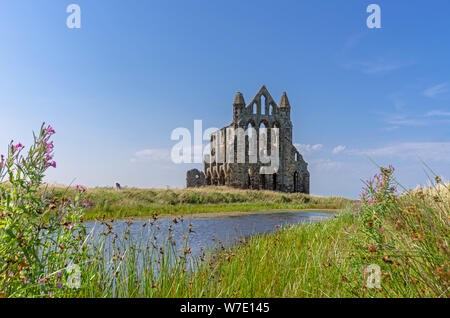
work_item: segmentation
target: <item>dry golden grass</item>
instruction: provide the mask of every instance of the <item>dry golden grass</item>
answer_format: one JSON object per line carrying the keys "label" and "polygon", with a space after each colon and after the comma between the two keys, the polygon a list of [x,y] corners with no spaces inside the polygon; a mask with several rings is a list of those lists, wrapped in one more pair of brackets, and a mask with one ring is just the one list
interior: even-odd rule
{"label": "dry golden grass", "polygon": [[[101,187],[87,189],[83,199],[93,208],[87,212],[86,219],[90,219],[103,216],[110,217],[125,217],[150,215],[154,213],[161,214],[184,214],[208,212],[249,211],[276,209],[342,209],[349,205],[351,200],[338,197],[323,197],[307,195],[299,193],[285,193],[266,190],[262,191],[237,189],[226,187],[212,187],[181,189],[163,189],[151,188],[147,189],[129,188],[118,191],[112,188]],[[48,195],[50,199],[58,201],[65,197],[70,197],[75,188],[47,187]]]}
{"label": "dry golden grass", "polygon": [[405,200],[410,200],[413,198],[418,198],[422,201],[429,206],[437,209],[443,211],[450,211],[450,183],[439,183],[433,186],[423,187],[418,186],[413,190],[409,191],[403,196]]}

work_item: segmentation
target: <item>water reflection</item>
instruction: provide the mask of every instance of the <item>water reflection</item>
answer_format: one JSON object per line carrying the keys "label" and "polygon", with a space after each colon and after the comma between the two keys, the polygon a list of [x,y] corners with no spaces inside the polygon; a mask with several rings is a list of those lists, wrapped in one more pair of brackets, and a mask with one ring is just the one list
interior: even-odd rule
{"label": "water reflection", "polygon": [[[333,216],[333,212],[329,211],[311,211],[289,212],[258,211],[241,215],[231,216],[222,215],[218,217],[210,218],[203,216],[199,218],[187,218],[183,220],[177,218],[174,224],[173,218],[162,218],[152,222],[152,218],[141,218],[138,220],[116,220],[109,226],[111,231],[118,234],[117,237],[120,240],[124,233],[128,234],[130,241],[135,240],[151,241],[158,246],[162,246],[168,241],[170,236],[173,243],[178,251],[185,249],[188,243],[192,256],[200,255],[205,249],[212,248],[219,243],[226,247],[230,247],[241,238],[256,234],[272,232],[279,227],[285,226],[290,224],[311,223],[317,222]],[[99,237],[100,233],[109,231],[106,225],[102,225],[100,221],[85,223],[89,230],[94,229],[95,236]],[[188,238],[188,242],[183,242],[183,238]]]}

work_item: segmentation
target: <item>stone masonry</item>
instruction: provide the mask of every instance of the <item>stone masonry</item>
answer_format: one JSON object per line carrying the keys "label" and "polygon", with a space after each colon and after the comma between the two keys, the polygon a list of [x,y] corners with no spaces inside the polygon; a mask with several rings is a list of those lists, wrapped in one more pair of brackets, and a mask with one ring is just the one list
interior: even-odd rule
{"label": "stone masonry", "polygon": [[[187,172],[187,187],[195,187],[211,185],[222,185],[245,189],[265,189],[292,193],[297,192],[309,194],[310,186],[310,176],[307,168],[307,164],[300,153],[292,143],[292,123],[290,119],[291,107],[285,91],[278,105],[274,101],[266,87],[263,86],[247,106],[242,95],[239,91],[236,95],[233,105],[233,120],[230,125],[219,130],[211,135],[211,154],[204,160],[204,173],[196,169],[191,170]],[[226,153],[227,141],[227,128],[241,128],[246,131],[245,140],[245,162],[237,163],[238,153],[238,146],[234,146],[234,156],[231,161],[229,156],[224,156],[222,160],[217,160],[218,152]],[[271,144],[275,145],[279,152],[277,169],[270,174],[262,173],[262,167],[268,165],[260,160],[262,153],[260,149],[260,138],[267,138],[267,148],[264,153],[271,152]],[[250,141],[253,136],[249,134],[253,127],[259,144],[256,153],[251,153],[250,146]],[[278,128],[279,135],[278,142],[272,137],[272,133],[268,133],[269,128]],[[233,143],[238,144],[235,134],[229,138],[235,138]],[[215,140],[220,135],[219,142]],[[218,144],[221,149],[216,149]]]}
{"label": "stone masonry", "polygon": [[187,187],[200,187],[205,185],[205,174],[197,169],[192,169],[187,172],[186,183],[187,183]]}

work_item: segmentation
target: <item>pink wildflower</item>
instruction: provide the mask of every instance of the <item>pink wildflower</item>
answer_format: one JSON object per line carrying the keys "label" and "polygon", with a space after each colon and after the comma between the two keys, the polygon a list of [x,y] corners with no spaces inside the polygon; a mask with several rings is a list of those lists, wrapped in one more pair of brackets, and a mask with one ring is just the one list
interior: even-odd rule
{"label": "pink wildflower", "polygon": [[24,147],[20,142],[14,146],[14,152],[16,152],[24,148]]}
{"label": "pink wildflower", "polygon": [[46,128],[45,133],[49,136],[50,136],[54,134],[55,132],[55,131],[50,125]]}
{"label": "pink wildflower", "polygon": [[87,191],[86,190],[86,188],[81,185],[78,185],[75,187],[83,192]]}

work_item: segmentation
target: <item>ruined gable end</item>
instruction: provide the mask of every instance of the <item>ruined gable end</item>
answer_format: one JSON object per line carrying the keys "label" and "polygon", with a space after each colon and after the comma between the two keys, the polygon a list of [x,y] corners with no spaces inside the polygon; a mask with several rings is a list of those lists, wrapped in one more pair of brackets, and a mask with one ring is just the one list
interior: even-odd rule
{"label": "ruined gable end", "polygon": [[[211,151],[204,163],[204,173],[194,169],[187,172],[187,187],[191,187],[207,185],[226,186],[243,189],[268,190],[304,193],[309,194],[310,180],[307,164],[292,142],[292,135],[293,126],[290,118],[292,107],[285,91],[284,91],[278,104],[274,100],[265,86],[263,85],[253,99],[247,105],[242,93],[238,91],[233,101],[233,119],[230,125],[218,130],[211,135],[210,146]],[[269,162],[262,160],[272,154],[272,149],[278,158],[270,157]],[[276,163],[276,169],[267,169],[272,163]]]}

